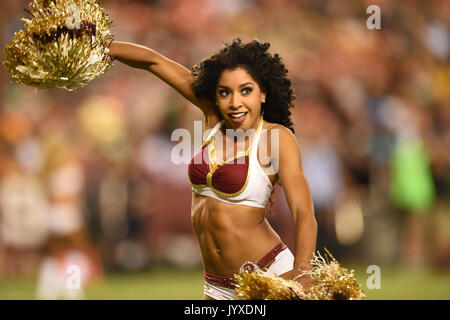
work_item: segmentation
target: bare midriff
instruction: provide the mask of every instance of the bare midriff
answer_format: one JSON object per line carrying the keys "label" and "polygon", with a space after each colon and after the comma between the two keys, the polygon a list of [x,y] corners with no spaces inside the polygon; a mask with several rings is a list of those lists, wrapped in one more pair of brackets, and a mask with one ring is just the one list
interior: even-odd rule
{"label": "bare midriff", "polygon": [[191,217],[194,230],[198,240],[204,267],[206,272],[218,275],[231,275],[238,272],[243,263],[250,261],[255,263],[263,257],[272,249],[282,241],[269,224],[265,217],[265,209],[241,205],[229,204],[209,197],[203,196],[193,193],[192,200]]}

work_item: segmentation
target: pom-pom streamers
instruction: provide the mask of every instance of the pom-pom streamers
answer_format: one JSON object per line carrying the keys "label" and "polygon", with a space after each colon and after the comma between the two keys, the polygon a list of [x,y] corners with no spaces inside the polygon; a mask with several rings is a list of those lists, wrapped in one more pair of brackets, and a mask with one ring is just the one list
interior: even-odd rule
{"label": "pom-pom streamers", "polygon": [[327,255],[326,259],[317,252],[311,262],[313,267],[311,271],[304,273],[311,276],[314,280],[313,285],[306,291],[299,282],[291,280],[286,280],[269,272],[261,270],[256,266],[241,268],[240,272],[234,276],[235,289],[237,294],[237,299],[248,300],[360,300],[365,299],[365,295],[356,281],[353,270],[349,272],[339,264],[337,260],[326,250]]}
{"label": "pom-pom streamers", "polygon": [[108,47],[113,38],[109,30],[112,24],[107,15],[95,0],[34,0],[29,6],[30,19],[22,18],[24,22],[24,28],[15,34],[10,44],[6,45],[4,49],[4,66],[11,75],[14,82],[32,86],[43,89],[54,88],[63,88],[69,90],[84,86],[110,68],[112,62]]}

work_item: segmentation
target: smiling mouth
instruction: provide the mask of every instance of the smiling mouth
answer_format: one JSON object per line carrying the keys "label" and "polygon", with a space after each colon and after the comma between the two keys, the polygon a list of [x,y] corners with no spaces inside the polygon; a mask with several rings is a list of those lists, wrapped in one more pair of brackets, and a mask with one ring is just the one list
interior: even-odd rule
{"label": "smiling mouth", "polygon": [[248,112],[242,112],[240,113],[230,114],[230,117],[237,120],[241,119],[245,116],[246,116]]}

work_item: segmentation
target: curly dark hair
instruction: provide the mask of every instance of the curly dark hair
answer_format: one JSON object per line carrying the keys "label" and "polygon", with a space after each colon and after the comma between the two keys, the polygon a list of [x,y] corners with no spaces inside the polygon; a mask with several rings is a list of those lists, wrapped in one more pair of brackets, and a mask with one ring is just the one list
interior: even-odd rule
{"label": "curly dark hair", "polygon": [[291,82],[287,77],[288,71],[278,54],[271,55],[268,51],[270,43],[266,42],[262,42],[256,39],[248,43],[244,44],[240,38],[235,38],[230,42],[224,44],[219,52],[204,60],[198,65],[193,66],[191,72],[196,78],[192,85],[194,91],[197,98],[216,102],[216,89],[218,82],[220,76],[224,70],[233,70],[239,67],[244,68],[257,82],[260,87],[266,94],[266,102],[262,104],[263,120],[274,123],[278,123],[288,128],[294,133],[293,124],[290,118],[291,114],[289,109],[294,106],[293,101],[295,97],[294,91],[291,87]]}

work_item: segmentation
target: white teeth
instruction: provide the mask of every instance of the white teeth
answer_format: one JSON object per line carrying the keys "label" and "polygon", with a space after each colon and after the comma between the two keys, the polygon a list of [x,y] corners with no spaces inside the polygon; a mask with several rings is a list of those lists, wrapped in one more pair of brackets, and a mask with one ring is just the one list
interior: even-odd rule
{"label": "white teeth", "polygon": [[230,114],[230,117],[235,118],[239,118],[246,114],[246,112],[242,113],[236,114]]}

